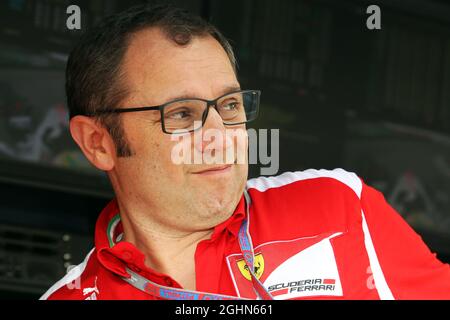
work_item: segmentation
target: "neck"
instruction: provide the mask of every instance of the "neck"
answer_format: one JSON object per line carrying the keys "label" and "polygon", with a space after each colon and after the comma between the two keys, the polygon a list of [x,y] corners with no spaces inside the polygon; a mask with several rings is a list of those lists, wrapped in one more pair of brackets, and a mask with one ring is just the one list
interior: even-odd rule
{"label": "neck", "polygon": [[121,218],[124,230],[124,240],[133,244],[145,255],[145,264],[149,267],[158,272],[169,275],[179,283],[184,289],[195,290],[195,252],[199,242],[210,238],[214,229],[192,231],[176,230],[168,228],[164,228],[147,216],[143,217],[128,214],[121,210]]}

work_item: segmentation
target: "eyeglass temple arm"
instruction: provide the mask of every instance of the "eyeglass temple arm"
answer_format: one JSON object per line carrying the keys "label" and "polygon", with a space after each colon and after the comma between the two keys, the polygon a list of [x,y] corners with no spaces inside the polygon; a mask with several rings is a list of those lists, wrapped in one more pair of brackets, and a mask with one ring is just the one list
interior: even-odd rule
{"label": "eyeglass temple arm", "polygon": [[150,106],[152,107],[148,107],[128,108],[124,108],[104,110],[100,110],[93,113],[92,115],[106,114],[117,113],[135,112],[142,111],[155,110],[159,110],[160,108],[160,106]]}

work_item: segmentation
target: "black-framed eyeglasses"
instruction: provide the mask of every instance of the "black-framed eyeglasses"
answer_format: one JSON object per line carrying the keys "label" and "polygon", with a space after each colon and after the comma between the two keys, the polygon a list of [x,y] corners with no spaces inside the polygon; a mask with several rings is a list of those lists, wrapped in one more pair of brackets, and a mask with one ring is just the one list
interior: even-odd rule
{"label": "black-framed eyeglasses", "polygon": [[258,115],[261,90],[240,90],[234,92],[228,93],[221,96],[214,100],[209,100],[197,98],[187,99],[177,99],[158,106],[151,106],[105,110],[98,111],[90,116],[102,114],[133,112],[153,110],[159,110],[161,115],[162,131],[167,134],[192,132],[202,127],[206,121],[211,106],[213,106],[221,117],[224,124],[228,126],[244,124],[256,119]]}

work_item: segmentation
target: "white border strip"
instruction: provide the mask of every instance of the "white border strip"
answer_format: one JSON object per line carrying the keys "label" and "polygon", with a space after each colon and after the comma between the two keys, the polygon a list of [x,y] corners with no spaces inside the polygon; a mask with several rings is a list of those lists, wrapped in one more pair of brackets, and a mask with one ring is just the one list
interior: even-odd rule
{"label": "white border strip", "polygon": [[314,169],[310,169],[302,171],[290,172],[286,172],[278,176],[272,177],[261,177],[248,180],[247,185],[247,189],[255,189],[262,192],[272,188],[277,188],[297,181],[320,178],[333,178],[345,184],[353,190],[360,199],[361,197],[362,187],[362,183],[358,176],[355,173],[349,172],[341,168],[339,168],[332,170],[328,170],[322,169],[318,170]]}
{"label": "white border strip", "polygon": [[227,264],[228,266],[228,270],[231,276],[232,281],[238,297],[242,297],[241,295],[235,279],[235,277],[230,264],[230,259],[228,258],[234,255],[242,255],[240,254],[234,254],[226,257]]}
{"label": "white border strip", "polygon": [[371,269],[375,285],[381,300],[395,300],[391,291],[387,283],[382,270],[377,256],[375,250],[368,227],[363,210],[361,210],[362,216],[362,225],[364,236],[364,240],[369,259]]}
{"label": "white border strip", "polygon": [[72,282],[76,279],[82,274],[86,267],[90,257],[93,252],[95,248],[93,248],[88,254],[83,262],[75,267],[71,270],[61,279],[53,285],[50,289],[39,298],[39,300],[47,300],[49,296],[65,285]]}

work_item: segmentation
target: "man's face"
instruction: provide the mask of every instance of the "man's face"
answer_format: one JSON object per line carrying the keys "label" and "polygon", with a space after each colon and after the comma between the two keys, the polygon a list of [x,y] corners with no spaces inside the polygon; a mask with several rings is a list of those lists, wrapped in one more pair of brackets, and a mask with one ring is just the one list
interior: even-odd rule
{"label": "man's face", "polygon": [[[121,114],[123,128],[133,154],[130,158],[116,158],[116,165],[110,174],[120,201],[130,208],[145,212],[161,224],[188,230],[201,230],[210,228],[228,218],[232,213],[242,194],[246,182],[248,168],[247,164],[233,164],[225,170],[204,171],[224,165],[198,164],[175,164],[171,157],[174,146],[179,143],[161,130],[161,119],[159,111],[146,111]],[[240,87],[228,57],[221,45],[212,37],[195,37],[187,46],[181,47],[170,41],[158,29],[149,29],[140,32],[133,36],[123,62],[123,70],[126,84],[130,93],[127,99],[121,104],[123,108],[159,105],[181,97],[201,98],[211,100]],[[226,148],[234,148],[233,156],[246,154],[247,144],[243,145],[232,139],[233,143],[214,144],[213,153],[226,153]],[[215,109],[211,108],[203,130],[203,134],[209,129],[216,129],[224,133],[225,129],[221,119]],[[210,142],[202,141],[201,134],[197,132],[191,134],[192,140],[190,146],[192,153],[203,153]],[[225,128],[229,131],[245,129],[244,125]]]}

